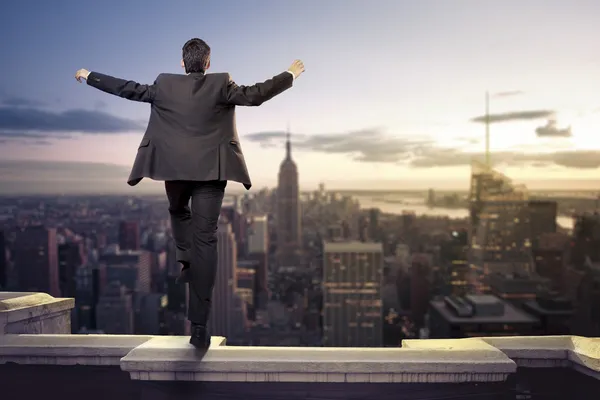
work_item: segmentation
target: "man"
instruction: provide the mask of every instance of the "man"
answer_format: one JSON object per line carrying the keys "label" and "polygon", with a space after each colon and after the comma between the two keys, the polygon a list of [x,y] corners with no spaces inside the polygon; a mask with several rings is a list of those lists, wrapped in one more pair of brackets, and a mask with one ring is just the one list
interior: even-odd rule
{"label": "man", "polygon": [[173,233],[177,248],[177,259],[182,265],[181,281],[189,282],[190,290],[188,317],[192,324],[190,343],[205,350],[210,344],[210,335],[207,328],[217,265],[217,226],[227,181],[240,182],[249,190],[251,183],[237,134],[235,120],[235,106],[258,106],[290,88],[295,80],[304,72],[303,62],[295,60],[289,69],[264,82],[249,86],[238,86],[227,73],[205,74],[210,66],[210,48],[202,39],[193,38],[183,45],[181,65],[187,74],[160,74],[151,86],[81,69],[74,76],[79,82],[86,80],[87,84],[104,92],[130,100],[151,103],[151,112],[148,126],[139,146],[128,184],[135,187],[144,177],[165,182]]}

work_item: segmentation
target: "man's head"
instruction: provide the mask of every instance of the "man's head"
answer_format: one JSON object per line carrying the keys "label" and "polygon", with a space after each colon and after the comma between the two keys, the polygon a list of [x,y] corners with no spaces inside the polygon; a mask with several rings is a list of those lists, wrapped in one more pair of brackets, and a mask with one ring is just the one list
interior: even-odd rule
{"label": "man's head", "polygon": [[187,73],[204,72],[210,67],[210,47],[202,39],[194,38],[187,41],[182,48],[182,59],[181,64]]}

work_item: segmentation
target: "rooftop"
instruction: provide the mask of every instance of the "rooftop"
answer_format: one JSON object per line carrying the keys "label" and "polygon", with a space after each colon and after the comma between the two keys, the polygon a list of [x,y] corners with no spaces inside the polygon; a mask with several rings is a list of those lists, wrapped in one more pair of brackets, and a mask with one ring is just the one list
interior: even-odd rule
{"label": "rooftop", "polygon": [[573,314],[573,309],[549,308],[545,307],[536,300],[531,300],[524,303],[525,307],[540,315],[555,316],[568,316]]}
{"label": "rooftop", "polygon": [[213,337],[211,349],[201,353],[189,345],[187,337],[169,336],[90,335],[65,334],[70,328],[63,318],[68,316],[72,299],[56,299],[43,294],[24,294],[22,302],[15,302],[19,297],[14,294],[0,297],[0,387],[4,393],[12,393],[6,399],[33,400],[48,397],[59,399],[151,399],[321,399],[471,399],[514,399],[523,393],[548,394],[548,398],[537,394],[535,399],[593,399],[600,390],[600,339],[569,336],[489,338],[446,340],[405,340],[402,348],[334,348],[246,347],[228,346],[224,337]]}
{"label": "rooftop", "polygon": [[341,253],[348,252],[382,252],[383,248],[381,243],[366,242],[356,241],[342,241],[340,242],[326,241],[323,246],[324,252],[337,252]]}
{"label": "rooftop", "polygon": [[[525,312],[520,310],[511,304],[496,297],[491,295],[469,295],[464,298],[473,306],[474,314],[471,316],[459,316],[448,306],[444,300],[432,300],[429,305],[436,310],[444,319],[451,323],[533,323],[537,322],[537,318]],[[499,303],[503,309],[503,314],[487,313],[483,314],[478,312],[481,310],[487,311],[487,307],[498,305]]]}
{"label": "rooftop", "polygon": [[500,301],[499,300],[496,296],[492,295],[482,294],[470,294],[465,296],[468,300],[474,304],[479,304],[483,305],[496,304]]}

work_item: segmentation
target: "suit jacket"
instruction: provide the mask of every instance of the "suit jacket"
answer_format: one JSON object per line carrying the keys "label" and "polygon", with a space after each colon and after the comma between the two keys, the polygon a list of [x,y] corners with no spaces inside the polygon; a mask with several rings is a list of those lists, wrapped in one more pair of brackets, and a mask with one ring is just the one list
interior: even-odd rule
{"label": "suit jacket", "polygon": [[169,74],[160,74],[152,85],[146,85],[113,77],[92,71],[87,78],[87,84],[107,93],[127,99],[151,104],[151,112],[147,128],[138,149],[128,182],[132,187],[146,177],[156,180],[186,180],[195,181],[228,180],[240,182],[249,190],[251,183],[238,137],[235,120],[235,106],[257,106],[290,88],[293,83],[293,75],[286,71],[264,82],[249,86],[240,86],[232,81],[228,73],[205,74],[193,73],[187,75]]}

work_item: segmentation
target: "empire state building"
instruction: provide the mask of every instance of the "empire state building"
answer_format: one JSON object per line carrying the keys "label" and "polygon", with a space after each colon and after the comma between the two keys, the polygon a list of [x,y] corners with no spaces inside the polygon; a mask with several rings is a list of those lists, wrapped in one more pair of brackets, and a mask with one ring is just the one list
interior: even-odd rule
{"label": "empire state building", "polygon": [[298,172],[297,165],[292,159],[290,134],[288,129],[286,144],[286,155],[280,166],[278,178],[277,199],[277,255],[279,266],[294,266],[297,262],[297,256],[301,247],[301,222],[299,193]]}

